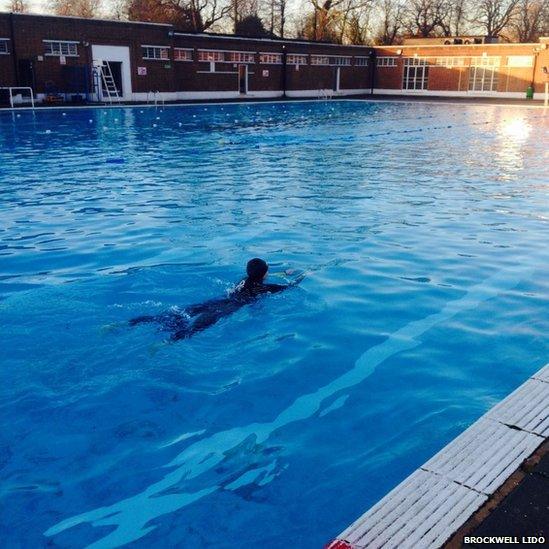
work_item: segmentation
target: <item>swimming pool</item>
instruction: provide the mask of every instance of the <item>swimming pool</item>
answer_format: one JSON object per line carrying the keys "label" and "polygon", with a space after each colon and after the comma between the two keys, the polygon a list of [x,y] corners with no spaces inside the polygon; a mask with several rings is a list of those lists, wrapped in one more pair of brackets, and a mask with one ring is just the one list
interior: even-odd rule
{"label": "swimming pool", "polygon": [[[0,405],[4,426],[0,441],[1,537],[10,546],[110,547],[132,542],[132,547],[320,547],[544,363],[548,355],[547,112],[509,107],[345,101],[189,106],[160,109],[90,109],[0,113],[0,312],[2,324]],[[312,271],[298,288],[260,300],[191,339],[166,346],[155,326],[123,327],[126,320],[222,295],[241,277],[246,259],[258,255],[271,262],[272,282],[283,281],[276,273],[288,268]]]}

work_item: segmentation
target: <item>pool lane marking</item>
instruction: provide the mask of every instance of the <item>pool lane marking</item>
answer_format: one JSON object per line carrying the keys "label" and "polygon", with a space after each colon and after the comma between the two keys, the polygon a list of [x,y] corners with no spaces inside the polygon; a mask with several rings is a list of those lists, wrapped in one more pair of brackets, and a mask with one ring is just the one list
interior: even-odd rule
{"label": "pool lane marking", "polygon": [[114,530],[88,547],[95,549],[119,546],[141,538],[151,531],[156,526],[146,527],[153,519],[180,509],[222,488],[230,489],[231,484],[224,486],[222,482],[196,492],[163,493],[186,481],[212,470],[227,458],[227,454],[251,438],[255,445],[262,444],[277,430],[292,423],[310,418],[321,410],[325,400],[357,385],[372,375],[381,363],[400,352],[414,348],[422,343],[417,338],[436,325],[453,317],[462,312],[476,308],[482,303],[516,286],[533,273],[533,269],[519,267],[499,272],[480,283],[471,287],[461,298],[447,302],[441,311],[411,322],[390,335],[385,341],[367,350],[356,361],[354,367],[328,384],[311,393],[300,396],[270,423],[255,423],[222,431],[197,441],[185,449],[165,467],[176,467],[160,480],[139,493],[111,505],[98,508],[66,519],[49,528],[44,534],[50,537],[79,524],[89,523],[93,526],[116,526]]}

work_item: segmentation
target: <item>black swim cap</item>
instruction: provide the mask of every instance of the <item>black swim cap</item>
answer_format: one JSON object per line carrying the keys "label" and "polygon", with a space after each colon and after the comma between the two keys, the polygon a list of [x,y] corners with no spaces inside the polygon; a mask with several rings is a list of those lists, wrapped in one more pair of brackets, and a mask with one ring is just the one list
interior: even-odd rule
{"label": "black swim cap", "polygon": [[247,274],[250,279],[259,281],[263,279],[268,270],[268,266],[266,262],[259,258],[254,258],[248,261],[246,270]]}

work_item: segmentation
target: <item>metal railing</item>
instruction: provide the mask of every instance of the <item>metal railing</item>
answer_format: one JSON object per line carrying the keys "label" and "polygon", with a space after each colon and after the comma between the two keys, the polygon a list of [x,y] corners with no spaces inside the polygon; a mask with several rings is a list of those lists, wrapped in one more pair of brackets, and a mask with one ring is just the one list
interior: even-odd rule
{"label": "metal railing", "polygon": [[[30,99],[33,110],[35,107],[34,94],[32,89],[31,87],[27,87],[23,86],[25,87],[0,87],[0,89],[7,90],[9,90],[10,108],[14,108],[14,96],[13,91],[16,90],[28,90],[30,93]],[[20,94],[15,94],[18,95]]]}
{"label": "metal railing", "polygon": [[328,100],[333,98],[334,92],[333,90],[329,89],[322,89],[322,88],[318,90],[318,99],[328,101]]}

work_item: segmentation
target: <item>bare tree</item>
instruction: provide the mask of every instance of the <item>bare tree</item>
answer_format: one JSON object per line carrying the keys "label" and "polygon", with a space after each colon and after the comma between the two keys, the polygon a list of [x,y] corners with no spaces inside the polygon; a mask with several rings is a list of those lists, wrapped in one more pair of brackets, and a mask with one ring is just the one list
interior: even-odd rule
{"label": "bare tree", "polygon": [[112,0],[109,4],[110,8],[108,11],[107,16],[112,19],[121,21],[122,20],[128,20],[128,2],[125,0]]}
{"label": "bare tree", "polygon": [[409,0],[404,9],[404,26],[408,33],[414,36],[429,37],[442,34],[442,21],[447,15],[447,0]]}
{"label": "bare tree", "polygon": [[313,7],[311,36],[309,37],[315,40],[325,41],[329,40],[334,41],[341,41],[341,34],[335,30],[338,20],[342,17],[349,17],[352,12],[365,8],[372,0],[310,0]]}
{"label": "bare tree", "polygon": [[271,35],[275,36],[284,37],[286,31],[287,21],[288,0],[268,0],[263,6],[262,12],[266,27]]}
{"label": "bare tree", "polygon": [[126,9],[129,20],[169,23],[184,31],[201,32],[210,29],[229,15],[232,6],[228,3],[223,3],[219,0],[128,0]]}
{"label": "bare tree", "polygon": [[26,1],[24,0],[11,0],[9,4],[9,11],[13,13],[25,13],[28,11],[28,7]]}
{"label": "bare tree", "polygon": [[101,0],[50,0],[50,6],[54,14],[62,16],[72,16],[86,18],[92,18],[98,15],[101,5]]}
{"label": "bare tree", "polygon": [[369,41],[369,20],[370,12],[366,8],[365,10],[359,10],[351,13],[346,20],[346,24],[342,31],[342,42],[354,45],[358,45],[367,44]]}
{"label": "bare tree", "polygon": [[278,35],[282,38],[284,38],[285,34],[288,0],[277,0],[278,6],[279,18]]}
{"label": "bare tree", "polygon": [[183,4],[174,0],[178,7],[183,10],[187,9],[191,13],[192,30],[196,32],[201,32],[212,28],[229,15],[231,9],[230,5],[219,0],[188,0],[188,2]]}
{"label": "bare tree", "polygon": [[468,32],[467,23],[467,16],[470,9],[470,0],[446,0],[443,12],[442,11],[439,23],[444,36],[458,36]]}
{"label": "bare tree", "polygon": [[370,15],[372,6],[372,2],[365,2],[359,3],[352,0],[345,0],[334,13],[333,24],[333,29],[337,37],[337,42],[351,44],[364,44],[368,40],[369,24]]}
{"label": "bare tree", "polygon": [[400,38],[403,25],[403,4],[398,0],[380,0],[376,5],[376,10],[379,17],[378,22],[373,31],[373,37],[374,43],[381,45],[392,45],[400,42]]}
{"label": "bare tree", "polygon": [[229,13],[231,14],[233,25],[233,32],[235,32],[239,22],[244,19],[253,16],[257,16],[259,9],[258,0],[230,0],[231,2]]}
{"label": "bare tree", "polygon": [[513,24],[516,17],[518,4],[520,0],[477,0],[476,7],[474,14],[473,21],[478,24],[487,36],[492,37],[496,37],[500,35],[505,28],[509,27]]}
{"label": "bare tree", "polygon": [[549,32],[549,0],[520,0],[516,10],[516,17],[512,22],[508,31],[513,40],[519,42],[536,42],[540,36],[545,35]]}

